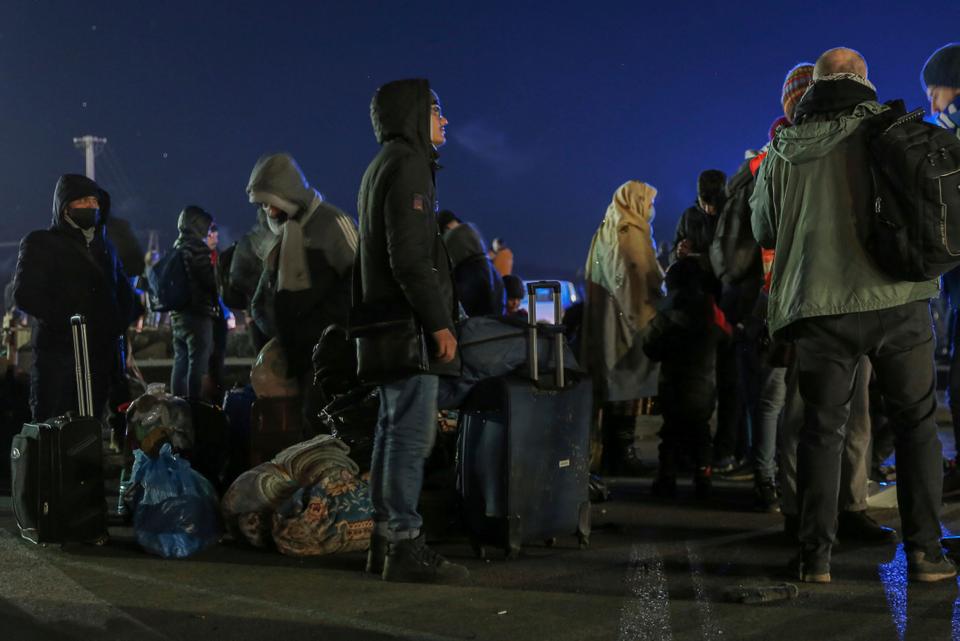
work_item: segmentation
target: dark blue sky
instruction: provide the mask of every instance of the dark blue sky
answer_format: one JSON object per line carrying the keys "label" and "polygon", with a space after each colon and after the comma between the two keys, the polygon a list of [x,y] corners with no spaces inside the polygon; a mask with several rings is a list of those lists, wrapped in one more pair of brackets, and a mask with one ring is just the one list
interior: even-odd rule
{"label": "dark blue sky", "polygon": [[918,78],[922,63],[936,47],[959,38],[960,9],[879,2],[808,2],[775,9],[770,2],[589,2],[567,3],[347,1],[339,2],[44,2],[5,2],[0,14],[0,181],[7,224],[0,240],[16,240],[28,230],[49,224],[52,188],[59,173],[83,171],[83,159],[71,139],[87,132],[110,139],[98,161],[98,180],[114,194],[116,213],[131,220],[139,231],[156,228],[172,241],[177,213],[184,204],[199,204],[214,213],[228,237],[242,233],[254,218],[243,189],[256,158],[267,151],[289,150],[328,200],[355,215],[357,190],[362,173],[377,149],[369,121],[368,102],[377,85],[399,77],[426,76],[437,89],[450,122],[439,182],[440,205],[478,224],[488,239],[502,235],[513,248],[521,275],[540,276],[581,267],[592,235],[617,185],[636,178],[658,187],[656,236],[669,241],[679,212],[694,199],[697,171],[711,166],[734,172],[747,148],[764,144],[769,123],[779,114],[782,78],[791,65],[842,44],[863,52],[882,100],[902,96],[911,107],[926,104]]}

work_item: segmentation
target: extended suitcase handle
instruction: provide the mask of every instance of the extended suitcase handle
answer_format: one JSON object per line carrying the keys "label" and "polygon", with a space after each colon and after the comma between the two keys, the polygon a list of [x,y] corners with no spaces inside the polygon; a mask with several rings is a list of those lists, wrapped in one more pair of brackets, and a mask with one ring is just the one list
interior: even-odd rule
{"label": "extended suitcase handle", "polygon": [[78,314],[71,317],[71,325],[72,329],[78,402],[80,415],[90,417],[94,416],[93,405],[91,376],[86,322],[84,316]]}
{"label": "extended suitcase handle", "polygon": [[557,389],[562,389],[565,385],[563,349],[564,345],[564,335],[560,326],[562,312],[561,297],[561,284],[557,281],[535,281],[527,283],[528,301],[528,364],[531,378],[535,383],[539,383],[538,340],[538,333],[536,309],[536,295],[539,290],[548,290],[552,292],[554,307],[554,317],[557,325],[554,337],[555,367],[555,381]]}

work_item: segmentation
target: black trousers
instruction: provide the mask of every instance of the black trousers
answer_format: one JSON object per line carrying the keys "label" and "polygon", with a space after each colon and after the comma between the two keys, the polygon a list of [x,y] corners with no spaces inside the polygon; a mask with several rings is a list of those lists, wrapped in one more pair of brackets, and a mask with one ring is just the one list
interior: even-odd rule
{"label": "black trousers", "polygon": [[663,422],[659,435],[661,440],[659,447],[659,475],[675,477],[678,471],[678,465],[681,458],[690,458],[697,468],[710,467],[712,446],[709,421],[716,401],[715,394],[708,390],[701,394],[683,393],[690,390],[680,390],[673,386],[666,386],[661,384],[659,388],[659,399],[662,408]]}
{"label": "black trousers", "polygon": [[804,551],[829,555],[835,536],[840,475],[840,462],[858,358],[865,353],[873,365],[895,435],[897,466],[897,492],[905,549],[936,553],[939,549],[940,528],[939,516],[942,488],[941,446],[934,417],[937,405],[935,397],[934,338],[928,301],[919,301],[881,310],[802,319],[789,328],[796,345],[800,393],[804,403],[804,419],[798,451],[798,490],[801,519],[799,538]]}

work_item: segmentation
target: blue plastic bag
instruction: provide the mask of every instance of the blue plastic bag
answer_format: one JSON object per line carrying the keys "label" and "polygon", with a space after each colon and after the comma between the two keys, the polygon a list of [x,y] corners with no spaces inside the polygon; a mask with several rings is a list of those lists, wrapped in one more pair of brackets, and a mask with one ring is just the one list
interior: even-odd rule
{"label": "blue plastic bag", "polygon": [[165,443],[156,459],[152,459],[140,450],[136,450],[132,478],[135,487],[133,524],[137,542],[148,552],[167,558],[185,558],[217,543],[223,534],[216,492],[209,481],[192,469],[188,461],[173,454],[170,444]]}

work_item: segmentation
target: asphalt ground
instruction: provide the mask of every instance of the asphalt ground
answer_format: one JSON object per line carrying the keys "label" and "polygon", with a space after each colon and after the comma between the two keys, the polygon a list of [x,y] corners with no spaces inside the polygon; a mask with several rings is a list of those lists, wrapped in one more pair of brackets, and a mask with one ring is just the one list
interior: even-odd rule
{"label": "asphalt ground", "polygon": [[[181,562],[146,555],[138,547],[129,528],[111,527],[112,542],[102,547],[79,545],[38,547],[18,539],[8,499],[0,499],[0,638],[14,640],[116,639],[146,641],[165,639],[242,640],[436,639],[544,640],[791,639],[960,639],[960,601],[955,580],[929,585],[908,584],[902,547],[838,546],[832,563],[833,584],[799,586],[798,598],[754,605],[730,602],[726,594],[731,588],[796,583],[785,568],[795,550],[781,533],[782,517],[753,511],[750,483],[719,481],[710,501],[696,501],[690,484],[683,484],[675,502],[652,499],[648,479],[622,479],[613,483],[613,499],[593,506],[594,530],[589,549],[579,550],[574,536],[560,538],[554,546],[530,546],[519,559],[507,560],[496,552],[477,560],[464,537],[445,525],[450,518],[437,494],[428,496],[425,511],[439,538],[434,544],[443,554],[471,569],[469,582],[456,586],[393,584],[362,574],[363,553],[308,559],[292,558],[227,542]],[[960,504],[947,504],[942,512],[945,531],[960,531]],[[897,528],[896,510],[874,510],[874,517]]]}

